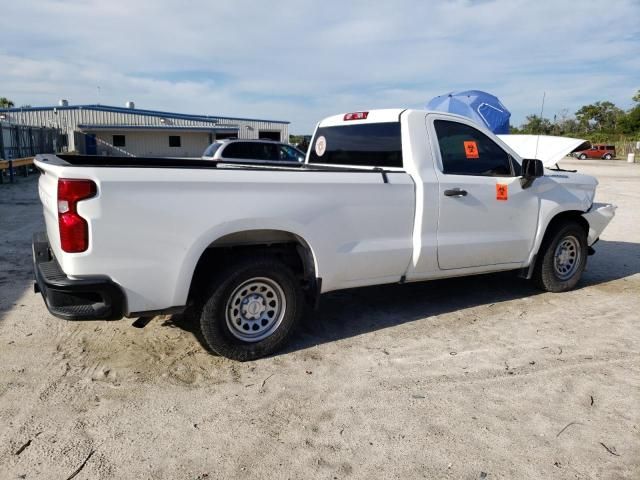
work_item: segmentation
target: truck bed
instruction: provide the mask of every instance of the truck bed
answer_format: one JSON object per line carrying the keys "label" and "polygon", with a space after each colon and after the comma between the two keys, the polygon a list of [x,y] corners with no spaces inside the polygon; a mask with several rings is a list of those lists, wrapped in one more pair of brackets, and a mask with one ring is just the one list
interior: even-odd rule
{"label": "truck bed", "polygon": [[[193,272],[202,253],[216,242],[238,232],[277,231],[304,239],[313,253],[324,291],[363,285],[399,281],[411,258],[415,199],[414,183],[410,175],[404,171],[317,165],[281,166],[274,164],[232,164],[201,159],[90,156],[76,155],[39,155],[34,163],[41,170],[40,191],[51,249],[65,274],[75,278],[107,277],[122,287],[127,299],[126,313],[161,310],[185,305]],[[86,252],[70,254],[62,252],[59,235],[57,193],[58,179],[87,179],[97,184],[97,195],[79,203],[77,212],[88,222],[89,246]]]}
{"label": "truck bed", "polygon": [[[212,160],[205,160],[196,158],[164,157],[136,157],[102,156],[61,154],[57,155],[48,154],[37,156],[37,160],[54,166],[93,167],[118,168],[162,168],[185,169],[215,169],[224,170],[251,169],[272,170],[342,172],[348,171],[355,172],[372,171],[370,168],[347,167],[310,164],[286,164],[276,161],[271,162],[267,161],[259,163],[247,163],[240,160],[223,162]],[[372,172],[380,174],[386,183],[386,174],[388,170],[377,168]]]}

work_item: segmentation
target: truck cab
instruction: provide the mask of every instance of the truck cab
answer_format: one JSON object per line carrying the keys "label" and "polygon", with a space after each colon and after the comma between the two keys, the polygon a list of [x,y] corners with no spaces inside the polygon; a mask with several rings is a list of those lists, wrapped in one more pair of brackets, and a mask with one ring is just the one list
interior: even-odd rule
{"label": "truck cab", "polygon": [[307,160],[311,164],[372,167],[409,174],[415,185],[415,204],[410,263],[405,274],[406,281],[524,268],[531,265],[548,226],[554,216],[562,212],[575,212],[577,219],[592,206],[597,181],[593,178],[571,172],[541,172],[542,176],[534,181],[525,179],[522,158],[499,138],[467,118],[446,113],[417,110],[377,110],[330,117],[320,122],[312,140]]}

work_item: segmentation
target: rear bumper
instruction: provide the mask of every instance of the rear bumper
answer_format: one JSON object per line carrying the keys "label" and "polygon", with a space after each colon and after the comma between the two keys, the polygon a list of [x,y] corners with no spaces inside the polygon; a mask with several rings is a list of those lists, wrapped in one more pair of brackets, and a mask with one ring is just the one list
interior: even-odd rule
{"label": "rear bumper", "polygon": [[42,295],[48,310],[55,316],[67,320],[115,320],[123,317],[125,308],[125,297],[120,287],[109,279],[71,279],[63,271],[49,248],[49,242],[45,233],[36,233],[33,238],[33,257],[35,281],[34,290]]}

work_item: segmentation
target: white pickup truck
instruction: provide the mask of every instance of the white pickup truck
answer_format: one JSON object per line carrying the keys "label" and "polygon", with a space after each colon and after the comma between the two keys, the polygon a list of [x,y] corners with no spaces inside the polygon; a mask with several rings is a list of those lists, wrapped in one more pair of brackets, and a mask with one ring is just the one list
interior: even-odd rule
{"label": "white pickup truck", "polygon": [[306,161],[298,166],[236,164],[202,160],[39,155],[35,163],[42,173],[38,184],[48,233],[35,235],[33,244],[36,285],[52,314],[67,319],[115,319],[187,311],[197,314],[204,337],[214,352],[235,359],[248,361],[273,352],[285,344],[302,314],[304,304],[316,303],[321,293],[365,285],[420,281],[514,269],[546,291],[559,292],[573,288],[581,277],[593,245],[614,214],[615,206],[593,203],[597,181],[592,177],[558,169],[544,169],[540,160],[523,160],[499,138],[463,117],[430,111],[390,109],[331,116],[318,123]]}

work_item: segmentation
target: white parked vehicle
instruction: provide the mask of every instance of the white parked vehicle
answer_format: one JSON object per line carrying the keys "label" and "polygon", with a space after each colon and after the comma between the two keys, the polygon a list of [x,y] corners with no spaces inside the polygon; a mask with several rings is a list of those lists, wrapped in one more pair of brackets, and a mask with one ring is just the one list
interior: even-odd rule
{"label": "white parked vehicle", "polygon": [[304,303],[316,303],[321,293],[366,285],[420,281],[514,269],[546,291],[559,292],[573,288],[578,283],[593,245],[614,214],[614,205],[593,204],[596,179],[569,171],[544,169],[541,161],[522,159],[499,138],[463,117],[439,112],[394,109],[331,116],[318,124],[305,163],[294,167],[275,163],[233,165],[207,160],[190,160],[40,155],[35,163],[43,173],[38,184],[48,232],[34,237],[35,276],[50,312],[66,319],[113,319],[185,311],[197,315],[208,346],[219,354],[241,360],[259,358],[283,346],[301,317]]}
{"label": "white parked vehicle", "polygon": [[204,160],[211,160],[230,163],[251,163],[278,162],[300,163],[305,161],[305,154],[301,151],[291,145],[285,143],[262,139],[258,140],[234,139],[218,140],[208,146],[201,158]]}

